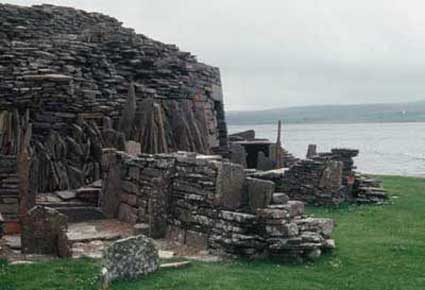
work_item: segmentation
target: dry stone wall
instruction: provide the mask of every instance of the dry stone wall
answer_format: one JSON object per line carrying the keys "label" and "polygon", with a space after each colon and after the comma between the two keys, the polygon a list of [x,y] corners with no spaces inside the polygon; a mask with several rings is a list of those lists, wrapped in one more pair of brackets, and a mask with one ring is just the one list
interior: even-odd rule
{"label": "dry stone wall", "polygon": [[[333,228],[333,221],[326,219],[314,219],[304,216],[304,203],[297,201],[289,201],[280,194],[274,198],[274,182],[246,177],[242,166],[227,161],[216,156],[207,156],[184,152],[169,154],[129,156],[121,152],[115,152],[116,158],[109,151],[108,155],[115,160],[121,160],[114,169],[121,172],[121,180],[104,179],[105,196],[111,196],[112,192],[107,192],[107,188],[114,188],[116,194],[120,196],[117,215],[120,219],[136,224],[138,228],[143,228],[145,233],[157,238],[165,237],[174,243],[225,255],[255,257],[272,255],[290,259],[312,256],[329,248],[332,243],[328,241]],[[122,188],[107,185],[111,182],[118,182]],[[116,199],[111,198],[111,203]],[[107,204],[108,200],[103,201]]]}
{"label": "dry stone wall", "polygon": [[290,168],[261,172],[254,172],[250,174],[253,177],[275,182],[277,191],[287,194],[291,199],[303,201],[310,204],[317,205],[338,205],[344,202],[371,203],[381,203],[386,201],[388,197],[385,191],[377,180],[356,174],[353,158],[359,154],[359,150],[345,149],[332,149],[331,152],[316,153],[315,147],[310,145],[309,148],[308,159],[299,160]]}
{"label": "dry stone wall", "polygon": [[18,221],[19,203],[19,180],[17,164],[17,160],[15,155],[0,155],[0,214],[2,214],[5,221]]}
{"label": "dry stone wall", "polygon": [[[32,147],[39,164],[47,160],[53,160],[46,169],[40,165],[38,170],[44,174],[36,178],[40,180],[56,180],[50,185],[41,183],[39,191],[50,191],[58,189],[74,188],[98,178],[101,159],[98,155],[99,147],[112,146],[122,150],[123,138],[140,142],[142,153],[165,153],[180,150],[208,153],[227,145],[227,136],[219,69],[198,62],[190,53],[180,51],[176,46],[160,43],[125,27],[117,20],[108,16],[69,8],[46,5],[28,7],[0,4],[0,111],[9,112],[16,110],[22,114],[28,109],[33,130]],[[8,132],[19,131],[11,122],[8,126]],[[52,137],[60,148],[51,148]]]}

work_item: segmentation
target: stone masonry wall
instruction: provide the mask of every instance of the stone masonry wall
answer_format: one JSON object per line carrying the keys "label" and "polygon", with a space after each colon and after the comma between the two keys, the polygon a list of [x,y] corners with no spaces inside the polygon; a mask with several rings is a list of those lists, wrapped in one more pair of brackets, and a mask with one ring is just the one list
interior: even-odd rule
{"label": "stone masonry wall", "polygon": [[[289,201],[284,198],[274,199],[274,184],[269,181],[246,177],[242,166],[231,163],[215,156],[207,156],[185,153],[150,155],[143,154],[136,157],[117,152],[116,160],[121,160],[121,189],[115,192],[121,196],[117,216],[127,222],[147,224],[151,235],[157,238],[165,237],[175,243],[201,249],[207,249],[212,252],[221,254],[251,257],[272,255],[282,258],[303,258],[316,256],[333,245],[328,241],[334,225],[333,221],[328,219],[314,219],[304,216],[304,203],[297,201]],[[104,186],[111,188],[108,184],[108,178],[104,178]],[[111,194],[104,191],[105,196]]]}
{"label": "stone masonry wall", "polygon": [[6,222],[15,222],[18,220],[19,204],[19,181],[16,156],[12,155],[0,155],[0,212],[3,216]]}
{"label": "stone masonry wall", "polygon": [[[91,181],[100,173],[96,171],[100,161],[92,144],[110,145],[105,139],[104,131],[112,128],[129,140],[140,142],[143,153],[164,153],[183,150],[206,153],[227,145],[227,136],[219,69],[198,62],[190,53],[181,51],[174,45],[163,44],[122,26],[121,22],[109,16],[70,8],[45,5],[28,7],[0,4],[0,112],[17,110],[22,114],[28,109],[33,131],[32,143],[39,159],[59,160],[60,174],[48,172],[39,179],[55,180],[54,185],[45,185],[39,191],[48,191],[81,185],[80,179]],[[47,144],[51,135],[66,149],[58,152]],[[72,149],[78,160],[66,156]],[[19,129],[11,126],[12,132]]]}
{"label": "stone masonry wall", "polygon": [[378,181],[358,175],[354,170],[355,168],[353,158],[358,155],[359,151],[350,149],[332,149],[331,152],[315,153],[309,153],[309,159],[299,160],[291,167],[279,170],[260,172],[255,172],[249,175],[253,177],[275,182],[277,191],[287,194],[291,199],[298,200],[311,204],[318,205],[338,205],[344,202],[371,203],[383,203],[388,197]]}

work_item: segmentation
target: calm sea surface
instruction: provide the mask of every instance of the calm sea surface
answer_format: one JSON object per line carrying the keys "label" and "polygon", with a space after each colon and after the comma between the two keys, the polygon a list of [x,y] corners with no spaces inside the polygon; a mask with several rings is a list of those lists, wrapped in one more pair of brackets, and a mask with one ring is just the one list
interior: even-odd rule
{"label": "calm sea surface", "polygon": [[[283,124],[283,146],[290,152],[299,158],[305,158],[308,144],[317,144],[319,152],[328,151],[332,148],[341,147],[359,149],[361,154],[354,160],[359,170],[366,173],[388,174],[418,176],[425,176],[425,123],[363,123],[359,124]],[[258,138],[268,138],[275,141],[277,133],[277,125],[249,125],[245,126],[228,126],[229,133],[251,129],[255,130]]]}

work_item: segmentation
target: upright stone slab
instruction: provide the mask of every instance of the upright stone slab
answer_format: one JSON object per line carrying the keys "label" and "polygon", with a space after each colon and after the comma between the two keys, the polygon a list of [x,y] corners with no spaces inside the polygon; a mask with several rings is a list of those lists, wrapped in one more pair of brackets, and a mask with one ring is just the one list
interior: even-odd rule
{"label": "upright stone slab", "polygon": [[317,156],[317,145],[315,144],[309,144],[308,147],[306,157],[308,159],[310,159],[316,156]]}
{"label": "upright stone slab", "polygon": [[265,208],[271,203],[275,186],[273,182],[265,180],[252,178],[248,177],[245,181],[245,187],[248,194],[248,199],[251,210],[255,211],[259,208]]}
{"label": "upright stone slab", "polygon": [[4,232],[4,219],[1,213],[0,214],[0,238],[3,236]]}
{"label": "upright stone slab", "polygon": [[217,169],[216,190],[215,195],[213,198],[215,203],[221,205],[227,209],[236,209],[242,206],[243,202],[243,188],[245,176],[244,169],[241,165],[227,162],[216,162]]}
{"label": "upright stone slab", "polygon": [[247,168],[246,156],[247,154],[244,148],[241,144],[236,143],[232,143],[230,147],[231,155],[230,161],[233,163],[236,163],[241,165],[245,168]]}
{"label": "upright stone slab", "polygon": [[67,230],[67,217],[56,210],[48,207],[36,206],[31,209],[22,221],[22,233],[21,237],[22,241],[22,252],[28,254],[42,254],[53,255],[61,257],[67,257],[71,256],[70,246],[68,242],[66,234]]}
{"label": "upright stone slab", "polygon": [[272,170],[274,167],[273,161],[268,157],[267,157],[263,151],[259,151],[261,152],[258,152],[257,163],[257,169],[260,170],[265,171]]}
{"label": "upright stone slab", "polygon": [[327,165],[325,169],[322,174],[319,184],[319,188],[330,191],[336,191],[340,189],[342,185],[343,179],[342,180],[343,167],[343,163],[340,161],[332,161],[327,161]]}
{"label": "upright stone slab", "polygon": [[122,154],[116,154],[117,151],[113,149],[105,149],[103,153],[103,162],[102,166],[105,173],[103,180],[103,187],[102,194],[100,197],[100,206],[102,210],[106,217],[111,218],[117,217],[120,203],[120,194],[122,190],[121,169],[121,160],[125,156]]}
{"label": "upright stone slab", "polygon": [[115,280],[119,280],[123,279],[130,280],[140,278],[150,273],[157,271],[159,267],[159,260],[158,251],[155,246],[153,240],[143,235],[138,235],[140,236],[131,237],[114,242],[105,250],[104,261],[104,267],[106,271],[104,279],[105,279],[106,285]]}

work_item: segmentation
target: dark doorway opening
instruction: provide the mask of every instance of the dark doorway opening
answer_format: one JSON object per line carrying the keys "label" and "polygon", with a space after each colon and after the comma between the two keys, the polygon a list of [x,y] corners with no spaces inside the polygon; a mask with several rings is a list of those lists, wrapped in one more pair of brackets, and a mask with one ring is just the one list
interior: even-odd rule
{"label": "dark doorway opening", "polygon": [[268,144],[241,144],[243,145],[246,152],[247,153],[246,158],[247,167],[251,169],[256,169],[258,164],[258,154],[261,150],[265,155],[266,157],[270,157],[270,145]]}

